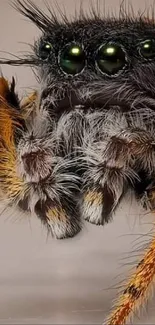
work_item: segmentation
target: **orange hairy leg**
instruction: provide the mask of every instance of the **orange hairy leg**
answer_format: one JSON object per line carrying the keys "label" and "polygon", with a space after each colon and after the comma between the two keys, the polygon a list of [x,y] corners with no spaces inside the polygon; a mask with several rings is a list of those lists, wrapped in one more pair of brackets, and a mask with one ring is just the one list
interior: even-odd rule
{"label": "orange hairy leg", "polygon": [[6,146],[10,146],[13,142],[13,130],[16,123],[16,126],[19,122],[16,121],[19,120],[19,116],[17,120],[17,112],[9,105],[8,100],[10,93],[11,92],[7,80],[2,77],[0,79],[0,134],[1,140]]}
{"label": "orange hairy leg", "polygon": [[148,292],[155,277],[155,238],[154,238],[147,249],[144,256],[138,265],[136,270],[134,274],[133,274],[128,282],[124,291],[120,296],[111,314],[108,318],[105,323],[107,325],[121,325],[126,324],[129,317],[131,317],[133,312],[142,304],[144,300],[147,296]]}
{"label": "orange hairy leg", "polygon": [[0,80],[0,194],[2,199],[7,198],[11,200],[18,200],[26,190],[26,186],[21,178],[17,174],[17,160],[15,142],[15,132],[20,129],[24,121],[24,119],[21,114],[17,107],[13,107],[16,102],[15,98],[16,96],[14,90],[15,84],[13,79],[10,85],[5,78],[1,77]]}

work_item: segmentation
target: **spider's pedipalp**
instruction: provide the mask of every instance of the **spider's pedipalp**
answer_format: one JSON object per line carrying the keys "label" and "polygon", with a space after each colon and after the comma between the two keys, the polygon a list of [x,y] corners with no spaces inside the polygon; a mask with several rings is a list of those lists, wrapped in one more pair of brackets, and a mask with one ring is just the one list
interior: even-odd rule
{"label": "spider's pedipalp", "polygon": [[37,215],[47,227],[47,229],[51,232],[54,237],[58,239],[62,239],[66,238],[73,237],[81,230],[82,225],[80,219],[79,221],[78,208],[74,199],[73,198],[67,199],[64,195],[63,199],[61,195],[61,200],[60,202],[49,200],[43,200],[38,201],[35,207],[35,211]]}
{"label": "spider's pedipalp", "polygon": [[62,152],[60,139],[57,135],[56,128],[58,126],[48,122],[51,120],[45,110],[40,118],[37,116],[41,114],[39,108],[31,117],[31,122],[28,126],[28,130],[23,132],[23,136],[20,140],[17,147],[18,161],[18,167],[17,171],[21,178],[23,178],[27,184],[28,183],[31,190],[28,196],[20,201],[20,207],[24,209],[26,208],[37,215],[47,227],[55,238],[63,238],[75,236],[81,229],[81,223],[78,205],[79,177],[71,171],[75,167],[75,163],[73,159],[71,160],[67,154],[67,147],[64,147],[64,151]]}
{"label": "spider's pedipalp", "polygon": [[[61,156],[60,145],[55,130],[47,111],[43,111],[39,108],[37,95],[33,94],[23,103],[21,111],[11,106],[9,102],[12,98],[12,104],[13,106],[14,84],[9,89],[9,84],[4,78],[0,78],[0,173],[0,181],[1,187],[0,200],[6,200],[9,204],[13,204],[25,211],[29,211],[33,214],[37,215],[47,227],[55,238],[63,238],[75,236],[81,229],[81,222],[78,205],[79,177],[74,173],[71,170],[75,164],[67,155],[67,148]],[[16,132],[20,128],[20,131],[15,143]]]}
{"label": "spider's pedipalp", "polygon": [[[132,167],[132,158],[130,149],[125,138],[121,137],[121,132],[124,127],[127,127],[127,122],[120,112],[111,112],[104,115],[98,114],[95,119],[93,115],[89,117],[90,121],[90,135],[87,135],[83,148],[84,159],[87,165],[87,168],[83,178],[84,182],[83,190],[84,194],[83,200],[82,213],[84,219],[96,224],[103,224],[109,220],[119,201],[125,190],[129,180],[132,181],[138,177]],[[116,119],[116,128],[113,128],[113,122],[112,115],[114,115]],[[92,129],[96,129],[96,133],[92,134]]]}
{"label": "spider's pedipalp", "polygon": [[88,158],[88,169],[85,174],[84,190],[83,209],[82,213],[85,220],[98,224],[103,224],[109,221],[112,213],[116,207],[120,200],[126,188],[128,181],[132,182],[135,178],[139,178],[138,177],[132,168],[131,159],[132,161],[131,153],[126,141],[117,136],[115,137],[111,137],[106,146],[105,149],[101,142],[99,146],[99,152],[97,152],[97,145],[96,148],[96,160],[93,156]]}
{"label": "spider's pedipalp", "polygon": [[87,169],[84,175],[84,194],[82,214],[84,219],[96,224],[103,224],[109,221],[112,213],[117,206],[124,192],[128,187],[130,185],[134,187],[136,192],[139,185],[143,180],[140,175],[145,174],[148,181],[148,183],[154,173],[155,159],[155,136],[153,128],[148,128],[145,120],[137,113],[136,120],[129,114],[126,116],[119,112],[111,112],[100,118],[99,116],[99,128],[97,128],[97,124],[95,120],[96,133],[91,142],[88,135],[88,140],[86,144],[84,144],[84,158],[87,163]]}

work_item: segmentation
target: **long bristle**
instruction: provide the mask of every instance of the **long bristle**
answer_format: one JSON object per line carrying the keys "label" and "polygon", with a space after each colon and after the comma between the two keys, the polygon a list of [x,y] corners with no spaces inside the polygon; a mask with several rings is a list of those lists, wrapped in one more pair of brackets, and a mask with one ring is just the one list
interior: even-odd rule
{"label": "long bristle", "polygon": [[51,27],[54,25],[59,24],[59,20],[58,20],[56,15],[50,11],[48,9],[48,14],[44,13],[33,1],[29,0],[15,0],[13,3],[13,7],[23,15],[33,22],[37,27],[43,31],[48,31],[51,25]]}
{"label": "long bristle", "polygon": [[24,58],[22,59],[23,58],[15,60],[4,59],[0,59],[0,64],[12,65],[16,66],[25,65],[30,67],[33,66],[37,66],[39,64],[39,60],[33,59],[28,59]]}

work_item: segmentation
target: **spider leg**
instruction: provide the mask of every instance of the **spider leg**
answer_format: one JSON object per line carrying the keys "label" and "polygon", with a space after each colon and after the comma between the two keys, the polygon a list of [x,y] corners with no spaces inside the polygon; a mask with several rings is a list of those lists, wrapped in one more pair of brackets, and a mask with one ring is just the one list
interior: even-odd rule
{"label": "spider leg", "polygon": [[138,307],[142,305],[143,300],[146,298],[152,283],[155,277],[155,237],[151,242],[145,253],[143,257],[137,266],[135,273],[132,275],[125,288],[123,292],[120,296],[112,311],[111,315],[107,318],[104,324],[109,325],[121,325],[126,324],[127,320],[131,317],[133,313]]}

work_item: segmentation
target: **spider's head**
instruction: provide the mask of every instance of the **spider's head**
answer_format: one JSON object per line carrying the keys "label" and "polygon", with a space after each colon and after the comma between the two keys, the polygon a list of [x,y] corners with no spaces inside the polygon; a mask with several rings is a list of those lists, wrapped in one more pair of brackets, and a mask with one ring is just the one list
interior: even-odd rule
{"label": "spider's head", "polygon": [[69,21],[64,15],[60,21],[50,10],[50,15],[46,16],[33,4],[29,0],[27,3],[19,1],[18,9],[41,29],[42,35],[40,39],[34,44],[34,59],[37,63],[37,72],[40,77],[41,83],[41,95],[42,105],[48,107],[55,114],[59,116],[64,112],[76,108],[86,111],[89,109],[98,110],[108,109],[114,106],[118,106],[124,111],[149,105],[150,108],[154,108],[155,58],[155,21],[144,18],[140,16],[136,18],[124,16],[119,19],[115,18],[103,18],[94,10],[92,14],[88,16],[81,12],[75,20]]}
{"label": "spider's head", "polygon": [[40,38],[34,45],[34,50],[31,56],[24,59],[6,61],[12,64],[26,64],[36,67],[37,73],[40,78],[41,86],[41,101],[42,105],[48,107],[54,115],[60,116],[63,112],[77,108],[86,111],[89,109],[102,110],[117,106],[126,111],[133,109],[149,107],[154,109],[155,57],[155,23],[154,18],[149,19],[145,17],[145,13],[136,17],[129,15],[120,9],[120,14],[119,18],[109,17],[107,18],[98,11],[93,8],[91,14],[85,14],[82,10],[73,20],[69,20],[62,12],[60,20],[52,9],[48,9],[49,13],[45,14],[30,0],[20,0],[15,2],[15,7],[41,30],[42,34]]}

